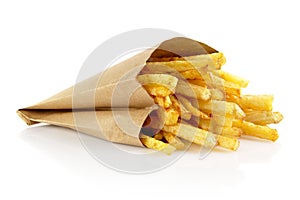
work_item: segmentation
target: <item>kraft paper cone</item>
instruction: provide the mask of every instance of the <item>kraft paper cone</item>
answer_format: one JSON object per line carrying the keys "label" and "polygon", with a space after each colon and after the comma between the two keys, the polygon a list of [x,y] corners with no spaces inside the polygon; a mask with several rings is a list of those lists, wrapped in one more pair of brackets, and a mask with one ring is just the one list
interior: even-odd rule
{"label": "kraft paper cone", "polygon": [[[29,125],[40,123],[46,123],[69,128],[74,129],[93,136],[114,142],[140,146],[142,145],[139,139],[139,133],[144,121],[151,111],[157,108],[152,98],[148,94],[144,88],[137,82],[136,77],[147,61],[156,61],[162,58],[174,56],[178,57],[189,56],[219,52],[214,49],[202,43],[186,38],[179,37],[168,40],[153,48],[145,51],[100,73],[69,88],[37,104],[17,111],[18,115]],[[118,118],[125,120],[128,118],[127,123],[118,123]],[[96,120],[87,120],[89,116],[94,116]],[[78,116],[80,120],[76,120]]]}

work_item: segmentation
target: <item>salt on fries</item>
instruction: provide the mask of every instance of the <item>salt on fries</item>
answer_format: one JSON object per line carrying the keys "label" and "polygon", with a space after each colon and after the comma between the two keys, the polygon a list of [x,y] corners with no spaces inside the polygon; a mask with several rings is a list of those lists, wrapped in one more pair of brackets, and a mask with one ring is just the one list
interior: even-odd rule
{"label": "salt on fries", "polygon": [[272,141],[276,141],[278,137],[276,129],[271,128],[266,125],[279,123],[283,118],[281,113],[272,111],[273,95],[241,95],[241,89],[248,86],[249,81],[243,78],[220,69],[225,63],[225,56],[221,53],[210,54],[186,57],[173,57],[163,58],[159,61],[151,62],[147,62],[137,79],[141,84],[153,98],[155,102],[160,107],[159,111],[155,111],[157,116],[153,119],[160,120],[160,123],[150,123],[153,124],[162,124],[162,128],[152,127],[155,131],[151,134],[141,133],[141,141],[146,147],[163,152],[169,155],[177,149],[181,150],[185,148],[185,140],[202,146],[211,148],[218,146],[235,151],[239,146],[239,142],[238,138],[244,135],[256,137]]}

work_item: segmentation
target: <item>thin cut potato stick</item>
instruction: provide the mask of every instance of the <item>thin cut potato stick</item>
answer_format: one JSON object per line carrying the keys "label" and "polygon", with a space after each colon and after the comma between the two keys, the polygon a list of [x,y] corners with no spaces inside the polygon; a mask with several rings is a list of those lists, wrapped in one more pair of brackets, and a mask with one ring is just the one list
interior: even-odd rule
{"label": "thin cut potato stick", "polygon": [[228,101],[229,101],[237,103],[243,110],[253,110],[266,111],[270,111],[272,110],[273,96],[274,95],[242,95],[239,97],[232,95],[230,95],[227,97]]}
{"label": "thin cut potato stick", "polygon": [[217,135],[217,141],[219,146],[235,151],[238,149],[239,145],[239,140],[235,139],[237,138],[228,137],[220,135]]}
{"label": "thin cut potato stick", "polygon": [[209,99],[211,95],[209,89],[197,85],[191,84],[187,82],[179,81],[177,86],[176,88],[176,92],[177,94],[181,94],[185,96],[193,98],[197,98],[205,101]]}
{"label": "thin cut potato stick", "polygon": [[225,96],[222,90],[218,89],[210,89],[211,97],[212,100],[225,100]]}
{"label": "thin cut potato stick", "polygon": [[239,142],[236,138],[232,138],[213,134],[205,130],[201,129],[189,125],[183,124],[179,124],[181,125],[171,126],[166,126],[162,129],[165,131],[170,132],[175,135],[189,141],[193,142],[193,143],[208,147],[214,147],[216,143],[220,145],[220,146],[228,149],[235,150],[239,147]]}
{"label": "thin cut potato stick", "polygon": [[231,127],[232,125],[233,116],[221,116],[215,115],[210,118],[212,119],[199,119],[199,126],[204,127],[208,127],[212,125],[214,125],[222,127]]}
{"label": "thin cut potato stick", "polygon": [[140,139],[143,144],[147,147],[155,150],[160,151],[168,155],[171,155],[176,149],[176,148],[169,144],[167,144],[163,142],[150,137],[143,134],[141,134]]}
{"label": "thin cut potato stick", "polygon": [[177,71],[184,71],[197,68],[195,69],[207,68],[212,70],[219,69],[220,69],[222,65],[226,62],[225,58],[222,53],[218,53],[214,54],[205,54],[197,56],[196,59],[194,58],[189,59],[189,57],[184,57],[183,59],[179,60],[168,61],[158,62],[148,62],[146,63],[146,67],[150,67],[151,69],[151,65],[155,65],[163,67],[169,67],[174,69]]}
{"label": "thin cut potato stick", "polygon": [[213,125],[209,123],[201,123],[200,121],[199,126],[199,127],[205,130],[210,131],[216,134],[218,134],[229,137],[240,137],[243,131],[242,130],[242,129],[235,127],[224,127],[216,125]]}
{"label": "thin cut potato stick", "polygon": [[163,86],[167,88],[174,93],[178,80],[176,77],[166,74],[142,74],[144,75],[139,75],[137,76],[137,80],[138,80],[140,84],[145,85],[153,84],[156,85]]}
{"label": "thin cut potato stick", "polygon": [[164,97],[168,96],[173,92],[167,88],[163,86],[154,84],[148,84],[143,86],[150,95],[155,96]]}
{"label": "thin cut potato stick", "polygon": [[191,112],[190,113],[194,116],[199,117],[203,119],[209,119],[210,117],[206,114],[202,112],[198,109],[193,106],[190,101],[182,96],[178,96],[178,97],[180,101],[187,110]]}
{"label": "thin cut potato stick", "polygon": [[192,116],[191,112],[186,109],[183,105],[179,104],[179,103],[175,96],[171,95],[170,94],[170,99],[172,102],[172,104],[177,111],[180,112],[180,116],[181,118],[186,120],[190,120]]}
{"label": "thin cut potato stick", "polygon": [[216,142],[217,142],[215,136],[207,131],[202,129],[196,128],[192,126],[184,124],[178,124],[174,126],[164,126],[163,129],[164,131],[169,132],[170,132],[175,135],[188,141],[192,142],[196,144],[202,145],[207,147],[211,147],[215,146]]}
{"label": "thin cut potato stick", "polygon": [[222,127],[222,130],[221,135],[223,135],[229,137],[234,137],[239,138],[242,134],[243,133],[242,129],[235,127]]}
{"label": "thin cut potato stick", "polygon": [[169,108],[172,104],[172,103],[169,96],[164,97],[160,97],[156,96],[155,98],[154,96],[155,103],[156,103],[162,107],[165,108]]}
{"label": "thin cut potato stick", "polygon": [[225,80],[239,85],[241,87],[246,88],[248,85],[249,81],[241,77],[231,74],[231,73],[220,70],[216,70],[212,72],[217,75],[218,75]]}
{"label": "thin cut potato stick", "polygon": [[206,113],[215,115],[226,116],[234,116],[238,118],[243,118],[245,115],[243,111],[241,110],[239,106],[234,103],[230,102],[214,100],[210,100],[212,101],[198,101],[200,110],[201,110]]}
{"label": "thin cut potato stick", "polygon": [[276,124],[280,122],[283,118],[283,116],[280,112],[264,111],[250,111],[246,113],[245,121],[251,122],[258,125],[265,125],[274,123]]}
{"label": "thin cut potato stick", "polygon": [[165,125],[173,125],[177,124],[179,116],[179,112],[173,107],[166,109],[165,110]]}
{"label": "thin cut potato stick", "polygon": [[260,138],[269,140],[275,142],[278,138],[279,137],[278,133],[276,129],[273,129],[267,126],[264,126],[256,125],[250,122],[242,121],[235,121],[234,119],[233,124],[233,125],[243,130],[243,134],[246,135],[258,137]]}
{"label": "thin cut potato stick", "polygon": [[[228,124],[223,123],[225,125],[222,125],[222,123],[223,122],[221,122],[217,120],[213,120],[213,118],[209,119],[211,120],[205,119],[199,119],[199,126],[202,128],[206,130],[209,130],[207,129],[211,126],[229,127],[231,127],[232,123],[232,121],[225,122]],[[224,118],[226,118],[225,116]]]}
{"label": "thin cut potato stick", "polygon": [[193,79],[191,80],[195,79],[204,81],[203,80],[202,75],[201,76],[201,71],[200,71],[196,69],[192,69],[194,70],[189,70],[181,72],[180,73],[183,78],[188,79]]}
{"label": "thin cut potato stick", "polygon": [[185,145],[184,144],[180,139],[171,133],[167,132],[164,132],[163,130],[163,136],[167,141],[170,145],[174,146],[175,148],[180,150],[184,149]]}
{"label": "thin cut potato stick", "polygon": [[216,134],[219,134],[230,137],[240,137],[242,133],[242,131],[241,129],[236,127],[220,126],[216,124],[212,123],[211,124],[209,120],[200,120],[199,125],[199,127],[205,130],[208,130]]}
{"label": "thin cut potato stick", "polygon": [[160,133],[155,134],[154,137],[156,140],[162,140],[163,138],[163,134],[159,132]]}
{"label": "thin cut potato stick", "polygon": [[202,79],[192,79],[187,81],[189,82],[189,83],[200,86],[205,87],[207,87],[206,82]]}
{"label": "thin cut potato stick", "polygon": [[217,83],[215,82],[209,83],[203,80],[197,79],[193,79],[195,80],[187,80],[191,83],[200,86],[204,87],[207,86],[208,88],[215,89],[213,88],[218,89],[225,92],[226,94],[237,95],[235,96],[240,96],[240,87],[237,85],[233,83],[225,81],[224,83]]}

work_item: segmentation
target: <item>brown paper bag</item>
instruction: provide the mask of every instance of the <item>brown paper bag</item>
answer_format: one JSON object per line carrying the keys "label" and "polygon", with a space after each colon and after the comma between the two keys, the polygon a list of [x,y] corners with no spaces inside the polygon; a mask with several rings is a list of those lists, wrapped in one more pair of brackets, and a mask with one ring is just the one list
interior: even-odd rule
{"label": "brown paper bag", "polygon": [[202,43],[186,38],[175,38],[165,41],[156,47],[147,50],[96,75],[73,86],[37,104],[17,111],[18,115],[29,125],[40,123],[45,123],[74,129],[87,134],[114,142],[139,146],[143,146],[139,139],[139,134],[143,124],[149,113],[157,108],[153,100],[142,86],[137,82],[136,77],[147,61],[156,61],[164,57],[179,57],[213,53],[218,52],[214,49]]}

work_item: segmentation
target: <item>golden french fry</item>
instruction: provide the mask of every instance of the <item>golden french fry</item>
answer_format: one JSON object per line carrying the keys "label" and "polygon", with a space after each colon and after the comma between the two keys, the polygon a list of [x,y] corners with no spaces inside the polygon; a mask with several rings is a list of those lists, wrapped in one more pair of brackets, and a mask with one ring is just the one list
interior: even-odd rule
{"label": "golden french fry", "polygon": [[155,150],[160,151],[168,155],[172,154],[176,149],[176,148],[169,144],[167,144],[163,142],[150,137],[143,134],[141,134],[140,139],[143,144],[147,147]]}
{"label": "golden french fry", "polygon": [[169,67],[174,69],[177,71],[184,71],[193,69],[197,69],[206,68],[210,70],[216,69],[220,69],[222,65],[226,62],[224,55],[221,53],[214,53],[212,54],[205,54],[194,56],[181,58],[176,60],[175,61],[173,57],[172,59],[174,60],[165,60],[161,62],[147,62],[146,65],[147,68],[152,68],[150,67],[154,65],[162,67],[160,68]]}
{"label": "golden french fry", "polygon": [[173,134],[188,141],[193,142],[193,143],[208,147],[212,147],[215,146],[217,141],[216,140],[215,136],[207,131],[202,129],[196,128],[192,126],[184,124],[176,124],[178,125],[170,126],[165,126],[163,127],[163,131],[172,133]]}
{"label": "golden french fry", "polygon": [[160,97],[164,97],[168,96],[173,92],[167,88],[163,86],[154,84],[148,84],[143,86],[150,95]]}
{"label": "golden french fry", "polygon": [[248,86],[249,81],[241,77],[231,74],[231,73],[220,70],[216,70],[214,71],[213,72],[213,73],[219,76],[225,80],[236,84],[239,85],[239,86],[244,88]]}
{"label": "golden french fry", "polygon": [[274,123],[276,124],[280,122],[283,118],[283,116],[280,112],[264,111],[247,111],[246,114],[245,121],[251,122],[258,125],[265,125]]}
{"label": "golden french fry", "polygon": [[243,133],[242,129],[235,127],[222,127],[222,130],[221,135],[223,135],[229,137],[234,137],[239,138],[242,134]]}
{"label": "golden french fry", "polygon": [[237,104],[230,102],[214,100],[209,100],[211,101],[198,101],[200,110],[201,110],[206,113],[214,115],[225,116],[234,116],[238,118],[242,118],[245,117],[245,114],[240,108]]}
{"label": "golden french fry", "polygon": [[273,141],[273,142],[277,140],[279,136],[277,130],[275,129],[273,129],[267,126],[263,126],[254,124],[250,122],[237,120],[238,121],[234,120],[233,123],[233,125],[243,130],[243,134],[246,135],[253,136]]}
{"label": "golden french fry", "polygon": [[[175,91],[175,90],[178,80],[176,77],[166,74],[145,74],[141,75],[138,75],[137,78],[138,82],[144,86],[151,85],[162,86],[166,88],[172,92],[173,94]],[[154,95],[157,96],[159,95]]]}
{"label": "golden french fry", "polygon": [[206,84],[207,84],[209,88],[217,88],[223,90],[221,91],[225,91],[225,93],[232,94],[239,96],[240,94],[240,86],[234,83],[226,81],[223,79],[217,76],[212,73],[208,73],[208,75],[206,79],[205,77]]}
{"label": "golden french fry", "polygon": [[[219,78],[220,79],[215,78],[215,80],[214,81],[210,80],[201,80],[199,79],[189,80],[190,83],[194,84],[199,86],[206,87],[206,86],[211,89],[220,89],[218,90],[225,92],[226,94],[230,94],[233,95],[240,96],[240,87],[234,83],[229,82],[225,81],[224,80]],[[217,81],[218,79],[220,81]]]}
{"label": "golden french fry", "polygon": [[188,83],[188,82],[179,81],[176,89],[176,93],[179,94],[189,97],[193,98],[197,98],[205,101],[209,99],[211,95],[209,89],[208,89],[204,87]]}
{"label": "golden french fry", "polygon": [[184,124],[180,124],[180,125],[171,126],[167,126],[163,127],[163,131],[170,132],[175,135],[191,142],[204,146],[212,148],[213,147],[217,144],[218,144],[222,147],[233,150],[237,149],[239,145],[239,141],[235,138],[232,138],[213,134],[205,130],[201,129],[188,125]]}
{"label": "golden french fry", "polygon": [[225,127],[232,127],[232,122],[235,117],[236,116],[230,115],[224,115],[226,116],[220,115],[214,115],[211,117],[211,121],[218,126]]}
{"label": "golden french fry", "polygon": [[217,142],[219,146],[235,151],[238,149],[239,145],[239,140],[235,139],[237,138],[223,136],[221,135],[217,135]]}
{"label": "golden french fry", "polygon": [[212,132],[216,134],[219,134],[230,137],[240,137],[242,133],[242,130],[240,128],[227,126],[219,126],[219,125],[214,123],[209,120],[200,120],[199,125],[199,127],[205,130],[207,130]]}
{"label": "golden french fry", "polygon": [[172,107],[165,110],[165,125],[173,125],[177,124],[179,116],[179,112],[174,108]]}
{"label": "golden french fry", "polygon": [[203,87],[207,87],[206,82],[202,79],[192,79],[187,81],[189,82],[189,83]]}
{"label": "golden french fry", "polygon": [[202,112],[198,109],[193,106],[190,101],[182,96],[178,96],[178,97],[180,101],[187,110],[191,112],[190,113],[194,116],[199,117],[205,119],[209,119],[210,117],[206,114]]}
{"label": "golden french fry", "polygon": [[180,116],[181,118],[186,120],[190,120],[192,116],[191,112],[186,109],[185,107],[180,104],[179,103],[175,96],[171,95],[170,94],[170,99],[172,103],[172,104],[176,110],[180,113]]}
{"label": "golden french fry", "polygon": [[242,95],[239,97],[237,97],[233,95],[227,97],[228,101],[234,102],[238,104],[243,110],[253,110],[266,111],[270,111],[272,110],[273,96],[274,95]]}
{"label": "golden french fry", "polygon": [[[217,119],[211,118],[210,120],[208,119],[199,119],[199,126],[204,129],[206,130],[210,129],[208,128],[213,126],[226,127],[231,127],[232,125],[232,120],[226,120],[229,118],[225,117],[224,118],[222,123],[222,121],[218,121]],[[223,126],[222,124],[223,123]]]}
{"label": "golden french fry", "polygon": [[227,99],[225,97],[224,91],[223,91],[219,89],[210,89],[211,97],[212,100],[223,100]]}
{"label": "golden french fry", "polygon": [[169,96],[172,103],[172,104],[177,111],[180,111],[180,103],[179,103],[177,98],[173,95],[171,95]]}
{"label": "golden french fry", "polygon": [[165,108],[169,108],[172,104],[172,103],[169,96],[163,97],[156,96],[155,98],[154,96],[155,103],[156,103],[162,107]]}
{"label": "golden french fry", "polygon": [[166,139],[169,144],[173,146],[177,149],[181,150],[184,149],[185,146],[183,142],[177,137],[171,133],[167,132],[164,132],[163,130],[163,134],[162,134],[165,139]]}
{"label": "golden french fry", "polygon": [[188,79],[190,79],[195,80],[193,79],[202,80],[203,82],[202,74],[201,76],[201,71],[200,71],[196,69],[192,69],[194,70],[189,70],[180,72],[180,73],[182,77],[183,78]]}
{"label": "golden french fry", "polygon": [[156,140],[162,140],[163,138],[163,134],[159,132],[160,133],[155,134],[154,137]]}

